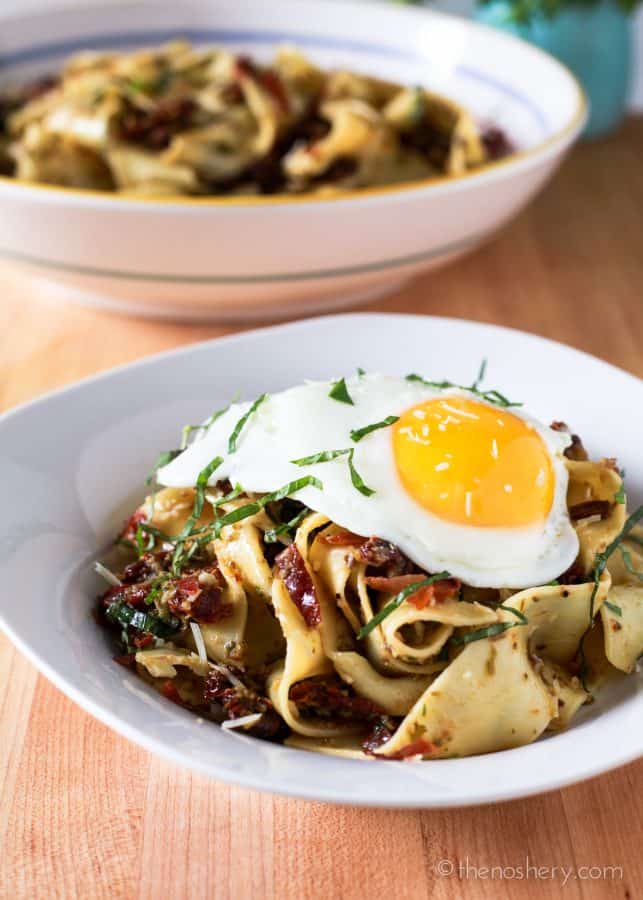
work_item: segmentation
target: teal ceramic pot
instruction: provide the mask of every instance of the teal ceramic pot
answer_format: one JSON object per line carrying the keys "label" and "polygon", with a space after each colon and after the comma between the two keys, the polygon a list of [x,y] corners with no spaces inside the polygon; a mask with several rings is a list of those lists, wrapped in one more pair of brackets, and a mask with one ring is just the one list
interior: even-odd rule
{"label": "teal ceramic pot", "polygon": [[611,0],[603,0],[595,6],[570,5],[565,7],[552,19],[539,14],[534,15],[529,23],[521,25],[511,20],[512,8],[509,0],[494,0],[490,4],[476,7],[474,16],[477,20],[512,33],[549,52],[570,68],[582,84],[589,99],[590,117],[584,133],[585,137],[594,137],[608,133],[618,125],[624,115],[628,93],[631,68],[631,37],[629,17]]}

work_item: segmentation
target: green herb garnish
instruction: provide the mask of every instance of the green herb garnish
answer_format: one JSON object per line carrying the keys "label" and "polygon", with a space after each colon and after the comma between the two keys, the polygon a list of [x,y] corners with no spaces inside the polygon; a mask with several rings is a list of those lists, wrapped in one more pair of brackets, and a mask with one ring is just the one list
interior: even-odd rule
{"label": "green herb garnish", "polygon": [[366,370],[365,370],[361,367],[357,367],[357,370],[356,370],[359,377],[364,377],[362,376],[366,375]]}
{"label": "green herb garnish", "polygon": [[423,588],[433,584],[438,581],[446,580],[451,577],[449,572],[445,571],[428,577],[404,588],[367,623],[361,628],[357,636],[360,640],[365,637],[386,618],[393,612],[400,607],[407,598]]}
{"label": "green herb garnish", "polygon": [[621,545],[619,548],[622,555],[623,561],[626,568],[629,572],[639,580],[643,581],[643,572],[638,571],[634,566],[631,556],[630,552],[626,548]]}
{"label": "green herb garnish", "polygon": [[150,484],[158,470],[173,461],[181,453],[183,448],[160,452],[152,469],[146,479],[146,484]]}
{"label": "green herb garnish", "polygon": [[197,478],[195,499],[192,513],[175,541],[176,546],[172,561],[172,574],[179,574],[184,551],[183,547],[185,539],[192,536],[196,524],[202,514],[205,500],[205,493],[210,477],[223,461],[222,457],[216,456],[201,471]]}
{"label": "green herb garnish", "polygon": [[282,535],[288,535],[299,526],[309,513],[309,509],[305,508],[293,518],[289,521],[277,525],[273,528],[267,530],[264,534],[264,541],[267,543],[276,543]]}
{"label": "green herb garnish", "polygon": [[371,496],[376,492],[367,486],[355,468],[353,459],[354,457],[354,448],[347,448],[347,449],[323,451],[316,454],[298,459],[291,460],[292,463],[298,466],[312,465],[327,462],[342,457],[346,457],[348,464],[351,481],[354,487],[365,496]]}
{"label": "green herb garnish", "polygon": [[593,623],[595,611],[595,602],[598,591],[601,576],[605,570],[609,558],[622,543],[630,532],[643,517],[643,505],[641,505],[627,518],[621,531],[613,540],[602,553],[596,555],[593,570],[593,587],[590,599],[589,620],[587,628],[580,640],[579,649],[579,654],[581,661],[581,679],[583,688],[587,691],[587,667],[584,649],[585,641]]}
{"label": "green herb garnish", "polygon": [[144,601],[147,606],[152,606],[162,593],[164,587],[170,577],[168,574],[160,574],[152,583],[151,588]]}
{"label": "green herb garnish", "polygon": [[354,442],[358,442],[371,433],[382,428],[390,426],[399,420],[399,416],[392,415],[387,417],[383,420],[351,431],[350,436]]}
{"label": "green herb garnish", "polygon": [[622,616],[622,610],[620,606],[609,601],[605,600],[603,605],[608,609],[615,615]]}
{"label": "green herb garnish", "polygon": [[626,504],[626,498],[624,484],[622,481],[618,491],[614,495],[614,502],[618,504]]}
{"label": "green herb garnish", "polygon": [[367,486],[355,468],[353,463],[354,451],[351,447],[350,451],[347,455],[348,464],[351,481],[354,487],[363,495],[368,497],[373,495],[376,492],[371,488]]}
{"label": "green herb garnish", "polygon": [[140,558],[146,553],[151,551],[154,547],[155,540],[155,536],[142,527],[142,523],[138,523],[135,534],[135,541],[137,554]]}
{"label": "green herb garnish", "polygon": [[323,491],[323,483],[313,475],[309,475],[290,482],[274,492],[266,495],[257,500],[231,511],[215,521],[213,528],[215,536],[218,537],[223,527],[237,522],[256,514],[271,502],[277,502],[286,498],[306,487],[311,486]]}
{"label": "green herb garnish", "polygon": [[486,358],[484,358],[481,363],[479,371],[477,376],[475,380],[471,386],[471,391],[477,391],[485,376],[487,364]]}
{"label": "green herb garnish", "polygon": [[499,604],[496,608],[501,609],[514,615],[519,619],[522,624],[528,624],[528,618],[522,612],[517,609],[503,604]]}
{"label": "green herb garnish", "polygon": [[496,636],[516,627],[523,627],[527,622],[496,622],[482,628],[457,636],[450,638],[451,643],[465,645],[475,641]]}
{"label": "green herb garnish", "polygon": [[268,395],[264,393],[254,402],[245,414],[241,417],[230,436],[228,446],[228,453],[234,453],[237,449],[237,441],[242,430],[249,419],[262,403],[267,399]]}
{"label": "green herb garnish", "polygon": [[213,507],[215,511],[221,506],[239,497],[244,492],[244,488],[240,484],[236,484],[228,493],[217,498],[213,497],[208,497],[209,501]]}
{"label": "green herb garnish", "polygon": [[155,78],[151,80],[147,80],[139,78],[130,78],[126,79],[126,85],[131,91],[147,95],[160,94],[165,92],[172,82],[174,75],[169,69],[165,69]]}
{"label": "green herb garnish", "polygon": [[321,451],[310,456],[291,460],[292,464],[299,466],[311,465],[328,462],[343,456],[347,455],[352,452],[352,448],[346,449]]}
{"label": "green herb garnish", "polygon": [[506,397],[496,389],[484,391],[480,389],[480,385],[486,373],[487,361],[483,360],[478,374],[472,385],[459,385],[446,380],[440,382],[430,381],[415,373],[412,373],[406,376],[406,380],[412,382],[417,382],[436,389],[441,390],[453,388],[469,392],[488,402],[505,408],[522,406],[524,404],[510,401]]}
{"label": "green herb garnish", "polygon": [[154,636],[165,639],[176,633],[181,627],[180,620],[172,616],[162,617],[155,613],[138,610],[121,601],[115,601],[108,606],[105,612],[106,617],[112,622],[121,626],[125,629],[131,627]]}
{"label": "green herb garnish", "polygon": [[155,537],[164,542],[171,543],[176,542],[177,538],[171,536],[149,523],[144,521],[137,526],[139,528],[144,532]]}
{"label": "green herb garnish", "polygon": [[336,382],[334,382],[328,395],[331,398],[337,401],[351,405],[355,405],[353,400],[348,391],[345,380],[346,379],[342,378]]}
{"label": "green herb garnish", "polygon": [[203,430],[208,430],[211,426],[215,422],[229,410],[232,404],[229,405],[214,412],[203,424],[197,425],[187,425],[183,427],[182,432],[181,451],[187,448],[190,434],[194,431]]}

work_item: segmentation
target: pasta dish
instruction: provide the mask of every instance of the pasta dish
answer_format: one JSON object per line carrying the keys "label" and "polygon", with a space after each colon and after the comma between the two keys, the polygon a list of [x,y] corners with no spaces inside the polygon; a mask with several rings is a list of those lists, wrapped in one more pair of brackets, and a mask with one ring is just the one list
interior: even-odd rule
{"label": "pasta dish", "polygon": [[546,427],[498,390],[483,388],[484,368],[468,387],[412,375],[396,377],[364,373],[326,383],[312,382],[215,411],[203,424],[185,426],[178,447],[160,454],[149,480],[158,483],[125,524],[112,558],[96,565],[109,584],[98,600],[97,617],[118,642],[117,659],[175,703],[231,731],[310,750],[358,758],[431,759],[479,754],[527,744],[546,732],[562,730],[605,680],[633,672],[643,649],[643,507],[629,511],[622,474],[613,458],[590,460],[581,441],[560,421]]}
{"label": "pasta dish", "polygon": [[222,49],[198,49],[181,40],[158,48],[126,53],[85,52],[70,58],[60,74],[0,94],[0,172],[22,181],[153,197],[183,195],[198,196],[323,193],[463,174],[511,152],[511,144],[498,127],[480,128],[468,112],[450,100],[419,87],[407,87],[344,70],[323,72],[293,47],[281,47],[270,66]]}

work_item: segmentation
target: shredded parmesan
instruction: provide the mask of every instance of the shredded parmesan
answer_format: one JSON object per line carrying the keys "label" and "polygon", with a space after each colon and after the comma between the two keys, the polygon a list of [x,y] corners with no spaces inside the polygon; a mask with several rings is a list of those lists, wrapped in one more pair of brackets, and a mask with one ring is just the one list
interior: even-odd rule
{"label": "shredded parmesan", "polygon": [[204,641],[200,627],[196,622],[192,621],[191,620],[190,625],[194,639],[198,655],[200,659],[203,663],[207,663],[207,655]]}
{"label": "shredded parmesan", "polygon": [[96,561],[94,564],[94,569],[96,573],[100,575],[111,585],[115,587],[119,587],[123,585],[119,578],[100,562]]}
{"label": "shredded parmesan", "polygon": [[227,667],[221,665],[215,664],[211,664],[213,668],[222,674],[226,676],[233,686],[244,691],[245,687],[242,681],[235,676]]}
{"label": "shredded parmesan", "polygon": [[261,719],[262,715],[261,713],[256,713],[234,719],[227,720],[222,723],[221,727],[226,730],[232,730],[242,728],[252,727],[254,725]]}

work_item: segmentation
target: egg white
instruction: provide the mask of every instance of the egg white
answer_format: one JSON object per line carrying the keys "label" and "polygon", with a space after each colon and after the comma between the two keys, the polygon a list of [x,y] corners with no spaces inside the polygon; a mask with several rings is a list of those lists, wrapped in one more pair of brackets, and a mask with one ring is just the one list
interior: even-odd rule
{"label": "egg white", "polygon": [[[310,485],[297,493],[295,498],[347,529],[363,536],[375,535],[396,544],[411,560],[430,573],[445,570],[471,586],[521,588],[549,583],[569,567],[578,554],[578,540],[567,513],[566,498],[568,477],[563,452],[570,440],[568,435],[552,430],[515,407],[510,412],[522,419],[540,435],[548,450],[555,482],[552,506],[547,521],[536,526],[504,528],[482,527],[444,521],[421,506],[405,491],[396,471],[390,428],[376,430],[356,444],[351,441],[350,431],[382,420],[391,415],[399,415],[412,406],[435,397],[472,395],[459,389],[438,390],[403,378],[372,374],[346,380],[354,406],[328,397],[332,382],[307,383],[270,396],[253,412],[238,438],[236,453],[228,453],[228,439],[241,417],[250,409],[251,403],[234,403],[206,432],[172,462],[157,472],[160,485],[178,487],[194,486],[199,472],[217,455],[224,459],[210,479],[212,483],[225,478],[253,493],[269,493],[306,474],[315,475],[323,484],[322,491]],[[290,461],[328,450],[354,448],[354,466],[374,494],[368,497],[358,492],[351,482],[346,457],[300,468]]]}

